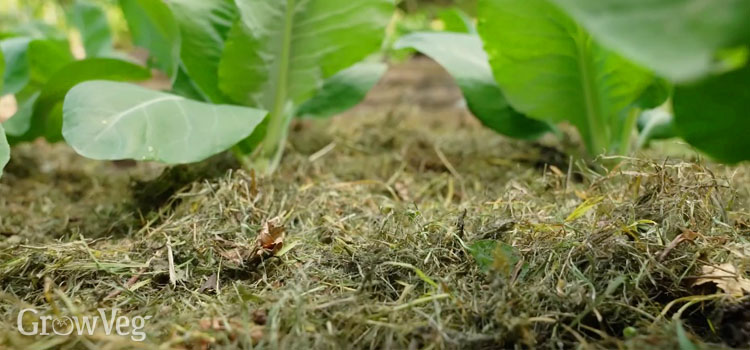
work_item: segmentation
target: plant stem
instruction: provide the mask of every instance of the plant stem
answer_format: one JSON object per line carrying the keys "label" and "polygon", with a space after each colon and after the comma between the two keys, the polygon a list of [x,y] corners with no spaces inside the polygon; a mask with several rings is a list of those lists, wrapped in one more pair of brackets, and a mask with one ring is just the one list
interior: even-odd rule
{"label": "plant stem", "polygon": [[592,40],[579,26],[576,41],[578,52],[578,63],[581,76],[582,90],[584,99],[583,103],[586,110],[586,122],[588,126],[588,135],[582,130],[584,139],[588,136],[587,145],[590,153],[595,155],[609,150],[610,132],[607,124],[603,117],[603,112],[599,102],[599,97],[595,87],[595,77],[593,71],[593,63],[590,61]]}
{"label": "plant stem", "polygon": [[621,133],[619,136],[619,140],[618,155],[626,155],[630,153],[631,143],[631,136],[636,125],[638,117],[642,109],[634,107],[629,111],[624,123],[622,127]]}
{"label": "plant stem", "polygon": [[291,119],[291,112],[287,106],[289,76],[289,70],[291,50],[291,44],[293,25],[293,18],[295,10],[295,0],[288,0],[286,6],[285,23],[280,62],[280,69],[274,94],[274,104],[269,117],[270,118],[266,136],[262,144],[262,148],[255,163],[257,170],[262,173],[269,174],[273,173],[278,166],[282,156],[288,131],[288,125]]}

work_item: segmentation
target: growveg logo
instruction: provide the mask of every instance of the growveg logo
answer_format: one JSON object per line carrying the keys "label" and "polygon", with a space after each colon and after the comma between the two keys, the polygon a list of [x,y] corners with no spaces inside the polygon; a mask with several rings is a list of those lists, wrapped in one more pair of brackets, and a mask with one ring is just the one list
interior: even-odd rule
{"label": "growveg logo", "polygon": [[[58,317],[48,316],[34,317],[40,313],[34,309],[22,309],[17,316],[17,329],[21,334],[29,336],[48,336],[53,335],[57,336],[84,335],[93,335],[100,326],[106,335],[128,336],[134,341],[140,342],[146,339],[146,333],[142,330],[146,325],[146,321],[152,318],[152,316],[140,316],[130,317],[122,315],[118,316],[120,310],[116,308],[108,310],[100,307],[96,316],[62,316]],[[33,321],[27,322],[32,317]]]}

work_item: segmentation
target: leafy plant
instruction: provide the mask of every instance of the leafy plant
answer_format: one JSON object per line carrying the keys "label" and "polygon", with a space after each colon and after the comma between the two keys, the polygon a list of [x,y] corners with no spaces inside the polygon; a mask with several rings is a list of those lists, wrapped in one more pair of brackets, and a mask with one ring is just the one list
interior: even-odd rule
{"label": "leafy plant", "polygon": [[[643,147],[650,139],[680,136],[718,160],[733,162],[750,159],[750,149],[741,134],[748,126],[747,110],[748,80],[744,73],[750,39],[749,4],[742,1],[728,1],[713,5],[698,0],[670,0],[656,5],[651,1],[585,0],[480,0],[478,13],[479,31],[484,47],[483,52],[479,39],[469,34],[447,33],[414,33],[401,38],[395,48],[413,48],[434,59],[456,78],[470,109],[485,125],[507,136],[532,139],[544,133],[543,123],[532,126],[530,119],[553,124],[565,121],[575,125],[590,153],[628,153],[636,125],[640,133],[637,144]],[[673,102],[675,117],[667,114],[669,107],[651,111],[666,102]]]}
{"label": "leafy plant", "polygon": [[726,0],[721,2],[698,0],[667,0],[655,2],[648,0],[552,0],[585,27],[603,44],[618,51],[623,55],[673,81],[682,82],[697,79],[719,68],[716,52],[746,44],[750,41],[750,26],[747,21],[750,16],[750,2],[743,0]]}
{"label": "leafy plant", "polygon": [[10,137],[11,144],[35,139],[44,135],[50,142],[59,141],[60,127],[62,114],[57,106],[61,104],[65,93],[77,83],[88,80],[101,79],[131,81],[148,79],[151,75],[149,71],[133,63],[116,59],[96,58],[75,61],[69,51],[67,41],[44,39],[12,38],[0,43],[0,45],[6,53],[6,63],[9,68],[5,76],[6,87],[4,93],[15,94],[19,107],[15,115],[5,123],[6,131]]}
{"label": "leafy plant", "polygon": [[363,62],[341,71],[325,81],[317,95],[303,103],[297,110],[296,115],[300,117],[321,118],[327,118],[343,112],[353,107],[363,100],[368,92],[378,83],[387,70],[387,64],[379,62]]}
{"label": "leafy plant", "polygon": [[[337,103],[352,105],[365,96],[362,92],[372,86],[383,71],[382,67],[366,72],[370,79],[352,84],[353,79],[362,79],[357,73],[362,67],[352,66],[378,51],[393,9],[392,1],[385,0],[292,0],[284,1],[174,0],[167,5],[159,1],[120,0],[137,44],[150,50],[154,66],[164,70],[172,79],[175,92],[210,103],[221,103],[252,107],[240,112],[240,107],[232,107],[233,115],[246,117],[245,126],[237,126],[236,119],[212,118],[217,122],[212,139],[223,141],[210,146],[185,143],[181,151],[190,155],[173,156],[173,143],[194,136],[188,131],[206,109],[202,107],[184,108],[188,101],[169,98],[158,92],[137,91],[119,84],[98,85],[99,91],[86,84],[66,97],[63,131],[66,140],[82,155],[99,159],[133,158],[178,163],[199,160],[237,144],[233,150],[245,164],[267,172],[273,171],[280,161],[290,121],[298,113],[328,115],[341,110],[330,107]],[[165,139],[168,143],[150,142],[151,151],[131,149],[149,133]],[[97,132],[80,127],[104,120],[116,121],[103,131]],[[121,95],[150,108],[144,109],[116,102]],[[184,125],[178,127],[168,116],[182,115]],[[348,96],[338,96],[337,92],[357,86]],[[258,109],[271,111],[265,121],[258,123],[263,114]],[[229,106],[215,106],[218,111],[230,110]],[[159,115],[150,114],[150,109],[159,107]],[[155,104],[149,101],[173,101]],[[103,112],[101,106],[112,106]],[[159,122],[160,118],[171,121]]]}
{"label": "leafy plant", "polygon": [[[48,37],[35,37],[25,36],[8,38],[0,41],[0,48],[4,55],[2,62],[5,67],[0,91],[0,95],[14,94],[18,108],[14,115],[3,123],[3,146],[11,145],[43,137],[50,142],[62,141],[62,102],[69,89],[81,82],[91,80],[102,80],[133,81],[149,79],[151,75],[149,70],[134,63],[120,59],[92,57],[76,61],[71,53],[68,40],[54,32],[50,32]],[[109,34],[88,35],[82,32],[102,32],[101,26],[107,23],[101,10],[96,10],[92,4],[79,0],[75,4],[83,14],[72,15],[74,24],[90,28],[81,30],[92,56],[109,53],[108,46],[111,42],[106,38]],[[7,162],[8,153],[4,153],[0,158]],[[8,147],[0,147],[6,151]]]}
{"label": "leafy plant", "polygon": [[179,60],[180,50],[180,32],[176,21],[169,7],[163,1],[147,0],[119,0],[120,6],[127,21],[134,43],[148,50],[151,58],[150,66],[157,68],[172,78],[176,77]]}
{"label": "leafy plant", "polygon": [[577,127],[589,151],[596,154],[617,148],[624,154],[627,150],[620,146],[628,143],[639,112],[635,103],[643,92],[653,83],[654,78],[651,74],[597,43],[585,30],[558,8],[544,0],[487,0],[480,3],[479,32],[485,43],[495,78],[511,104],[521,112],[531,117],[554,123],[568,121]]}
{"label": "leafy plant", "polygon": [[534,139],[551,130],[551,126],[544,122],[528,118],[511,107],[497,83],[492,76],[492,72],[480,40],[476,35],[441,32],[420,32],[410,34],[403,37],[394,45],[396,49],[412,48],[430,57],[439,63],[455,78],[472,113],[486,126],[502,134],[513,137],[525,139]]}
{"label": "leafy plant", "polygon": [[236,102],[270,110],[270,115],[262,144],[257,144],[258,137],[249,139],[237,148],[240,153],[247,155],[255,152],[253,166],[273,172],[279,162],[285,141],[288,125],[296,107],[312,96],[323,81],[343,69],[355,64],[379,49],[392,12],[392,2],[385,0],[322,0],[302,2],[291,0],[286,2],[237,0],[242,19],[231,30],[219,68],[220,88]]}
{"label": "leafy plant", "polygon": [[718,2],[695,0],[670,0],[657,3],[644,0],[621,1],[615,0],[552,0],[567,11],[604,44],[652,70],[675,84],[673,100],[674,106],[674,130],[684,139],[700,150],[719,160],[731,163],[750,159],[750,148],[744,133],[750,125],[748,113],[748,97],[750,93],[750,77],[747,62],[750,38],[750,2],[742,0],[730,0]]}
{"label": "leafy plant", "polygon": [[113,50],[113,40],[109,22],[105,11],[99,6],[84,0],[76,0],[68,11],[68,21],[72,23],[78,30],[81,35],[85,52],[87,57],[101,57],[110,55]]}

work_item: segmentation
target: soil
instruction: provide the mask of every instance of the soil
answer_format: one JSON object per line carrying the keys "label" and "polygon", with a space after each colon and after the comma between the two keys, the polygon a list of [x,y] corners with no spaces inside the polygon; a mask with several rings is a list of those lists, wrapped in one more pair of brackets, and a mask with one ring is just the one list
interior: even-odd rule
{"label": "soil", "polygon": [[[750,343],[746,270],[750,265],[750,165],[728,167],[711,163],[676,141],[665,142],[631,157],[578,159],[573,132],[561,141],[551,137],[532,143],[507,139],[484,128],[467,112],[453,80],[428,58],[420,58],[395,66],[359,107],[330,120],[295,120],[280,170],[267,178],[242,169],[225,153],[199,164],[169,168],[154,163],[100,162],[80,158],[65,145],[39,142],[16,147],[0,184],[0,348],[15,349],[515,349],[691,349],[748,348]],[[128,317],[149,316],[142,343],[126,336],[108,335],[100,327],[94,335],[24,336],[17,331],[18,312],[26,307],[40,311],[21,320],[28,328],[42,316],[96,315],[99,308],[116,309]],[[716,277],[717,266],[734,272]]]}

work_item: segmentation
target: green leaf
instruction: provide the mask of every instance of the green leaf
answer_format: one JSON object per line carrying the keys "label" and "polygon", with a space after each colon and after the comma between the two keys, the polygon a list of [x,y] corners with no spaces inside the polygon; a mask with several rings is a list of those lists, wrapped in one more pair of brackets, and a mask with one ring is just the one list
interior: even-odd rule
{"label": "green leaf", "polygon": [[553,0],[581,23],[603,44],[673,80],[682,81],[693,79],[713,70],[717,51],[735,46],[750,41],[750,0],[724,0],[720,1],[690,0]]}
{"label": "green leaf", "polygon": [[395,45],[395,49],[413,48],[441,64],[455,79],[461,90],[471,112],[486,126],[502,134],[513,137],[525,139],[534,139],[551,130],[550,125],[544,122],[528,118],[513,109],[507,102],[503,93],[494,78],[481,42],[477,36],[468,34],[448,33],[422,33],[410,34],[401,38]]}
{"label": "green leaf", "polygon": [[80,32],[87,57],[99,57],[107,55],[112,52],[112,37],[110,28],[106,13],[101,7],[89,1],[83,0],[76,0],[69,12],[68,19]]}
{"label": "green leaf", "polygon": [[23,141],[19,138],[29,130],[33,113],[33,107],[41,92],[40,90],[32,86],[30,86],[15,94],[17,109],[16,113],[8,120],[3,123],[5,129],[6,135],[8,135],[10,144],[14,144]]}
{"label": "green leaf", "polygon": [[654,77],[651,83],[641,94],[634,104],[641,109],[653,109],[659,107],[667,101],[673,92],[673,87],[671,83],[662,78]]}
{"label": "green leaf", "polygon": [[511,105],[517,110],[531,117],[554,123],[568,120],[577,127],[590,153],[597,154],[608,150],[622,136],[614,131],[613,124],[618,123],[622,111],[633,103],[652,80],[651,75],[595,42],[585,31],[559,9],[545,0],[482,0],[480,4],[479,30],[485,45],[495,77]]}
{"label": "green leaf", "polygon": [[693,146],[721,162],[734,163],[750,159],[750,138],[746,135],[750,127],[750,65],[739,70],[717,76],[711,77],[695,84],[676,87],[673,100],[675,125],[680,136]]}
{"label": "green leaf", "polygon": [[135,44],[148,50],[152,59],[151,65],[166,73],[170,77],[175,77],[179,63],[181,39],[178,25],[169,7],[161,0],[120,0],[120,6],[126,19]]}
{"label": "green leaf", "polygon": [[66,66],[51,77],[41,90],[39,96],[34,105],[34,109],[27,130],[19,137],[20,141],[29,141],[44,135],[51,142],[62,140],[59,128],[50,127],[50,115],[57,105],[62,103],[66,93],[76,85],[82,82],[92,80],[134,81],[145,80],[151,77],[150,70],[132,63],[120,60],[107,58],[92,58],[74,62]]}
{"label": "green leaf", "polygon": [[476,34],[476,30],[472,20],[465,12],[457,8],[451,8],[440,11],[438,15],[444,26],[442,30],[449,32],[463,33]]}
{"label": "green leaf", "polygon": [[198,87],[195,81],[192,80],[190,76],[186,73],[184,67],[180,66],[177,75],[173,84],[172,85],[172,93],[190,99],[198,101],[206,102],[209,100]]}
{"label": "green leaf", "polygon": [[223,95],[218,86],[218,74],[219,64],[224,48],[224,43],[234,22],[239,15],[233,0],[174,0],[169,3],[182,34],[181,58],[186,73],[192,79],[199,90],[212,101],[216,103],[226,102],[227,98]]}
{"label": "green leaf", "polygon": [[235,24],[230,32],[219,68],[219,87],[236,102],[270,110],[270,119],[258,166],[264,171],[272,171],[279,161],[285,140],[288,124],[297,106],[314,95],[325,80],[341,70],[358,62],[379,49],[393,11],[393,2],[388,0],[236,0],[241,16],[241,22]]}
{"label": "green leaf", "polygon": [[173,164],[196,162],[227,149],[249,135],[266,115],[265,111],[237,106],[215,105],[189,100],[178,96],[155,91],[129,84],[104,81],[91,81],[77,85],[65,97],[63,133],[66,141],[80,154],[89,158],[113,160],[122,159],[153,160]]}
{"label": "green leaf", "polygon": [[565,220],[565,222],[570,222],[576,220],[584,215],[599,204],[604,198],[602,197],[593,197],[588,199],[587,199],[576,208]]}
{"label": "green leaf", "polygon": [[43,84],[66,65],[74,61],[74,57],[71,55],[69,44],[67,40],[34,40],[29,43],[28,51],[28,55],[30,74],[30,79],[33,84],[39,85]]}
{"label": "green leaf", "polygon": [[493,269],[509,276],[515,266],[521,258],[519,254],[513,246],[494,240],[480,240],[473,243],[469,246],[469,251],[482,271],[487,272]]}
{"label": "green leaf", "polygon": [[39,86],[45,83],[48,78],[62,67],[73,60],[66,40],[51,40],[43,39],[33,40],[29,38],[12,38],[0,42],[0,48],[5,54],[6,69],[3,80],[5,84],[1,94],[16,94],[30,85]]}
{"label": "green leaf", "polygon": [[361,102],[372,88],[381,78],[388,68],[387,64],[375,62],[363,62],[341,71],[325,81],[325,83],[316,96],[302,104],[297,111],[297,115],[301,117],[327,118],[341,113],[355,106]]}
{"label": "green leaf", "polygon": [[4,85],[0,91],[0,95],[13,94],[23,89],[29,81],[29,69],[27,56],[29,43],[32,42],[30,38],[21,37],[23,38],[12,38],[0,41],[0,48],[4,53],[4,58],[5,70],[3,76]]}
{"label": "green leaf", "polygon": [[270,108],[288,102],[299,104],[312,96],[325,80],[339,71],[352,65],[379,49],[393,8],[389,0],[291,0],[287,1],[267,0],[237,0],[243,20],[232,29],[220,67],[220,84],[223,90],[237,102],[265,108]]}
{"label": "green leaf", "polygon": [[10,147],[5,135],[4,129],[0,123],[0,179],[2,176],[4,167],[8,162],[10,158]]}

